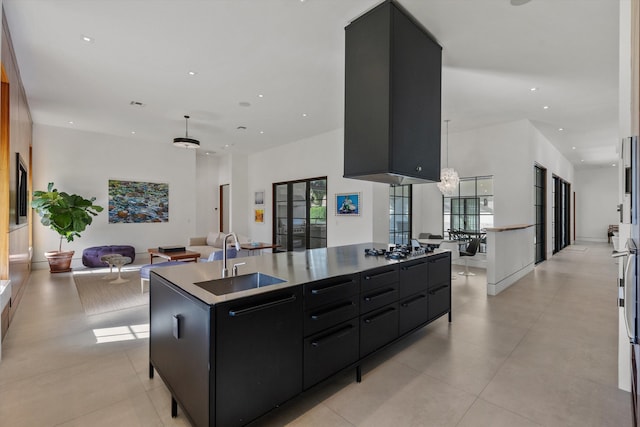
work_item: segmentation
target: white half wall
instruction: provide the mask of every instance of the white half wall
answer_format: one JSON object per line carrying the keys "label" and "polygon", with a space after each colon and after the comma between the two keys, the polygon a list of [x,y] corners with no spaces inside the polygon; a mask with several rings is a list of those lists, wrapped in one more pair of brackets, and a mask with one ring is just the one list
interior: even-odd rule
{"label": "white half wall", "polygon": [[618,198],[618,168],[614,167],[583,169],[576,170],[576,183],[575,187],[576,195],[576,239],[581,240],[603,242],[607,242],[607,229],[609,224],[618,224],[620,220],[617,210]]}
{"label": "white half wall", "polygon": [[[96,203],[105,209],[96,217],[80,238],[71,243],[63,242],[63,250],[75,250],[73,265],[79,267],[83,249],[88,247],[104,245],[133,245],[138,256],[146,256],[146,249],[163,245],[187,245],[188,237],[196,235],[196,153],[192,150],[175,148],[169,141],[165,144],[150,143],[133,138],[126,138],[43,125],[34,125],[33,144],[33,188],[45,190],[48,182],[53,182],[58,190],[78,194],[87,198],[96,197]],[[169,221],[165,223],[142,223],[108,224],[108,183],[111,179],[169,183]],[[43,256],[44,251],[57,250],[59,239],[56,233],[40,224],[38,215],[34,215],[34,268],[47,268],[47,262]]]}

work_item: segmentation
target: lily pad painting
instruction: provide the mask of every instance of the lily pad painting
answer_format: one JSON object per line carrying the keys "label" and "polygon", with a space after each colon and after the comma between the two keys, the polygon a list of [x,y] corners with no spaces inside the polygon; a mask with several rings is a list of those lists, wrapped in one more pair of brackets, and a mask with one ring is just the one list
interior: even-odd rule
{"label": "lily pad painting", "polygon": [[158,183],[116,180],[109,180],[109,223],[160,223],[169,221],[169,200],[168,183]]}

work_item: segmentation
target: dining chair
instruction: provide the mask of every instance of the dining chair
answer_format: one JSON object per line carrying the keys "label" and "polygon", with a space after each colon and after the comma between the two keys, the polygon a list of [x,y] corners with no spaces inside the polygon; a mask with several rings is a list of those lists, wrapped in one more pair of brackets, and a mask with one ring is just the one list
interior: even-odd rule
{"label": "dining chair", "polygon": [[474,257],[478,250],[480,243],[480,239],[474,237],[468,244],[464,251],[460,251],[460,257],[464,257],[465,263],[465,271],[459,273],[460,275],[471,276],[475,276],[475,273],[469,272],[468,267],[468,261],[470,257]]}

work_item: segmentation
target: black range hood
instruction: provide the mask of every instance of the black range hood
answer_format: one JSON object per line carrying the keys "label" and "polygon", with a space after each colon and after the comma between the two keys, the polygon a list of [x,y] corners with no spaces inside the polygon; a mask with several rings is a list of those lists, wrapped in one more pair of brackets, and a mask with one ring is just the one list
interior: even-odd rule
{"label": "black range hood", "polygon": [[345,30],[345,94],[344,177],[393,184],[425,183],[439,181],[441,139],[441,87],[442,49],[425,28],[406,12],[396,1],[388,0],[349,23]]}

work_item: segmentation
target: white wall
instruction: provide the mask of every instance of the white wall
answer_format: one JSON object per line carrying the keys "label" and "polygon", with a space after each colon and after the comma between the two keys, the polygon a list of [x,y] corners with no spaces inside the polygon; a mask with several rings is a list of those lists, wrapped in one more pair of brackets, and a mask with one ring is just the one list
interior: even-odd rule
{"label": "white wall", "polygon": [[[87,198],[96,196],[96,203],[106,208],[94,220],[80,238],[71,243],[63,242],[63,249],[76,251],[73,266],[79,265],[83,249],[92,246],[118,244],[134,246],[139,256],[146,256],[147,248],[163,245],[187,244],[188,237],[196,234],[196,151],[173,147],[169,141],[163,144],[146,142],[131,138],[124,138],[43,125],[34,125],[33,150],[33,189],[46,189],[48,182],[53,181],[59,190],[79,194]],[[118,179],[169,183],[169,223],[128,224],[108,224],[108,179]],[[40,224],[37,214],[34,218],[34,267],[46,268],[43,252],[58,249],[58,235]]]}
{"label": "white wall", "polygon": [[[272,242],[272,206],[272,184],[285,181],[327,176],[328,197],[327,218],[327,246],[333,246],[374,241],[374,234],[377,239],[383,238],[385,243],[388,238],[388,185],[343,178],[343,130],[339,129],[299,141],[250,155],[248,159],[248,200],[247,218],[249,226],[249,236],[255,241]],[[361,192],[361,215],[357,217],[339,217],[335,215],[335,193]],[[253,218],[254,200],[254,191],[265,190],[264,223],[255,223]]]}
{"label": "white wall", "polygon": [[[494,175],[495,208],[494,225],[499,226],[518,224],[531,224],[534,220],[533,166],[536,162],[547,169],[547,216],[551,218],[552,199],[551,182],[553,173],[573,184],[574,180],[573,165],[527,120],[521,120],[463,132],[449,133],[449,166],[455,169],[461,177]],[[423,232],[433,232],[442,231],[442,202],[441,195],[435,183],[414,186],[414,216],[419,217],[414,219],[414,235]],[[551,226],[547,229],[548,255],[551,256]],[[441,163],[445,165],[445,149]]]}
{"label": "white wall", "polygon": [[575,174],[576,180],[576,239],[581,240],[607,242],[607,225],[619,223],[619,215],[617,211],[618,197],[618,169],[613,167],[576,170]]}
{"label": "white wall", "polygon": [[219,212],[218,208],[219,200],[219,158],[212,156],[196,155],[196,211],[195,216],[196,220],[195,235],[189,237],[202,236],[206,236],[208,232],[212,231],[216,232],[219,231]]}

